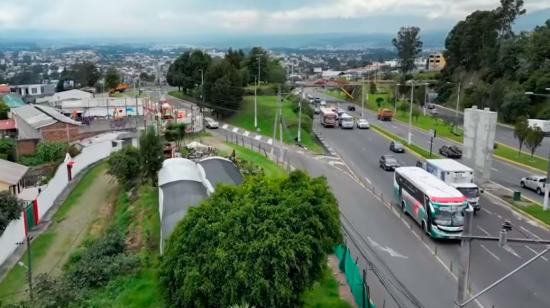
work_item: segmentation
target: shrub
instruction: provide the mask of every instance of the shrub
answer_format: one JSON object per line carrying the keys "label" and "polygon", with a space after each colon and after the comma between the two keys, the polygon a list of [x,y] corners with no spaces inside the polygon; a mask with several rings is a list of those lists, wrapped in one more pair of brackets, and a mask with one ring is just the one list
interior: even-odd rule
{"label": "shrub", "polygon": [[124,188],[128,189],[132,187],[140,181],[140,154],[139,150],[133,147],[125,147],[121,150],[110,154],[108,161],[108,170],[109,174],[113,175],[117,180]]}
{"label": "shrub", "polygon": [[21,216],[21,212],[23,209],[23,205],[22,201],[8,191],[0,191],[0,235],[2,234],[10,222],[17,219]]}
{"label": "shrub", "polygon": [[14,162],[16,159],[16,149],[15,142],[9,139],[0,139],[0,155],[2,155],[2,159],[5,159]]}

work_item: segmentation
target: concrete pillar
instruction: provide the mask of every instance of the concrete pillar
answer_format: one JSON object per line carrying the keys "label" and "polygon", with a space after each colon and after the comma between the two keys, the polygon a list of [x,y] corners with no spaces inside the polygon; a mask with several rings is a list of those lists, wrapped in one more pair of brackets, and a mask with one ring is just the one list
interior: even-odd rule
{"label": "concrete pillar", "polygon": [[490,111],[488,107],[483,110],[477,109],[477,105],[464,110],[464,132],[463,155],[465,163],[473,169],[477,185],[481,185],[487,183],[491,177],[493,148],[495,140],[495,136],[497,121],[497,113]]}

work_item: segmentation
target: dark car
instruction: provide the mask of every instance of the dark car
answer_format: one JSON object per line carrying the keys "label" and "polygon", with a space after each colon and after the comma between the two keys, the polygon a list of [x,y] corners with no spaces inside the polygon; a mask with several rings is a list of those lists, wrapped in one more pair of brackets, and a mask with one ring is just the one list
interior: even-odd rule
{"label": "dark car", "polygon": [[462,156],[462,151],[459,147],[455,146],[448,146],[444,145],[439,149],[439,153],[443,156],[447,157],[448,158],[461,158]]}
{"label": "dark car", "polygon": [[356,111],[356,107],[353,105],[351,104],[347,106],[347,110],[350,111]]}
{"label": "dark car", "polygon": [[400,165],[399,163],[393,156],[389,155],[382,155],[379,160],[379,166],[383,169],[387,171],[392,171],[401,166]]}
{"label": "dark car", "polygon": [[390,144],[390,148],[389,146],[390,151],[397,153],[403,153],[405,152],[405,148],[404,147],[401,143],[392,141]]}

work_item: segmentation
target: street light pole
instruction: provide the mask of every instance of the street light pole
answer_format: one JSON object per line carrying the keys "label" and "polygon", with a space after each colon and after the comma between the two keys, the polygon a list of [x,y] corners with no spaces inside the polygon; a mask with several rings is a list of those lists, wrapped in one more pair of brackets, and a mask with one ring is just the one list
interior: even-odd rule
{"label": "street light pole", "polygon": [[455,133],[457,132],[457,128],[459,119],[458,115],[459,109],[460,96],[461,88],[461,82],[459,82],[458,85],[457,100],[455,114]]}
{"label": "street light pole", "polygon": [[301,143],[301,127],[302,109],[302,98],[300,98],[299,101],[299,113],[298,126],[298,130],[297,139],[298,143]]}
{"label": "street light pole", "polygon": [[361,118],[365,119],[364,118],[364,103],[365,99],[364,94],[364,76],[362,79],[362,87],[361,92],[362,96],[361,107],[362,108],[361,111]]}
{"label": "street light pole", "polygon": [[410,108],[409,118],[408,135],[408,144],[410,145],[412,142],[412,115],[413,107],[414,89],[414,80],[411,80],[411,89]]}
{"label": "street light pole", "polygon": [[254,126],[256,129],[257,130],[258,129],[257,116],[257,88],[258,88],[261,81],[260,75],[261,69],[260,71],[261,65],[261,56],[257,56],[258,64],[258,71],[257,78],[255,81],[255,87],[254,110]]}
{"label": "street light pole", "polygon": [[397,111],[396,109],[397,99],[398,91],[398,87],[402,85],[400,83],[396,83],[395,88],[394,103],[393,101],[394,105],[394,113],[395,115]]}

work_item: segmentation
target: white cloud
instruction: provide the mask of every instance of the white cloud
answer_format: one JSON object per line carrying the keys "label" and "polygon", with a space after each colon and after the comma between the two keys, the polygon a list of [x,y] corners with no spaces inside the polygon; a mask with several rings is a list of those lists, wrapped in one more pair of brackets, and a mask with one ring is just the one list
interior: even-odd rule
{"label": "white cloud", "polygon": [[212,22],[219,23],[223,28],[231,30],[248,30],[258,25],[262,14],[258,11],[254,10],[243,10],[239,11],[215,11],[209,14]]}

